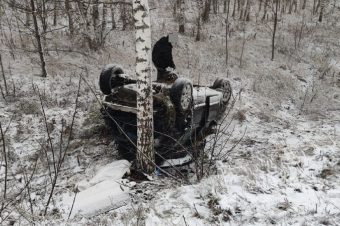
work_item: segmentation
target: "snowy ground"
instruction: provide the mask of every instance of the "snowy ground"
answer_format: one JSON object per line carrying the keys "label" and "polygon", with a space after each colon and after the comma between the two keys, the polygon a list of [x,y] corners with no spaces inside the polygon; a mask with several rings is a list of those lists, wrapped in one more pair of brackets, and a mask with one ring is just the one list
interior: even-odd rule
{"label": "snowy ground", "polygon": [[[191,35],[181,36],[173,51],[177,70],[184,77],[189,77],[197,84],[212,84],[217,77],[228,77],[234,89],[235,107],[225,123],[232,121],[226,136],[230,137],[224,153],[243,138],[234,150],[216,162],[215,172],[198,182],[193,174],[189,174],[189,182],[179,182],[163,176],[155,176],[153,181],[136,182],[121,178],[126,170],[117,163],[118,156],[113,142],[101,119],[96,97],[101,95],[97,84],[100,71],[104,64],[117,62],[127,68],[127,74],[133,74],[134,55],[133,31],[114,31],[106,49],[95,53],[84,54],[61,52],[52,52],[47,58],[48,77],[44,79],[38,76],[37,56],[17,50],[12,58],[9,49],[1,42],[0,47],[11,95],[5,101],[0,99],[0,120],[5,133],[10,165],[9,182],[9,196],[23,187],[37,163],[31,187],[25,190],[25,197],[16,201],[17,205],[12,208],[11,217],[17,225],[38,222],[42,224],[99,225],[241,225],[287,224],[302,225],[339,225],[340,219],[340,41],[340,12],[337,7],[335,13],[329,12],[324,23],[318,24],[316,16],[311,17],[306,10],[307,27],[297,51],[294,47],[294,28],[302,19],[302,14],[287,15],[279,23],[275,61],[270,60],[271,22],[255,22],[255,18],[246,24],[231,20],[230,54],[229,67],[225,68],[224,27],[218,16],[212,16],[211,22],[202,28],[202,42],[195,42]],[[45,157],[45,151],[49,146],[39,95],[46,114],[47,122],[56,154],[66,146],[75,105],[80,74],[89,83],[90,87],[82,79],[72,138],[62,165],[47,217],[41,217],[51,188],[52,176],[49,172],[52,160],[50,151]],[[153,42],[166,33],[177,31],[177,25],[172,18],[170,5],[156,2],[157,9],[153,11]],[[112,200],[111,208],[97,211],[100,207],[98,203],[108,206],[106,197],[117,194],[122,200]],[[59,33],[56,41],[66,46],[74,44]],[[67,220],[77,186],[79,190],[71,217]],[[85,217],[75,215],[80,208],[91,212]],[[242,64],[240,68],[240,57],[244,36],[246,40]],[[104,187],[108,193],[97,194],[98,190],[87,190],[96,186],[102,193]],[[192,34],[193,23],[189,23],[187,34]],[[4,165],[1,161],[0,175],[4,174]],[[188,9],[188,19],[194,16]],[[110,175],[109,171],[122,173]],[[118,205],[122,207],[109,212]],[[60,146],[60,134],[63,138]]]}

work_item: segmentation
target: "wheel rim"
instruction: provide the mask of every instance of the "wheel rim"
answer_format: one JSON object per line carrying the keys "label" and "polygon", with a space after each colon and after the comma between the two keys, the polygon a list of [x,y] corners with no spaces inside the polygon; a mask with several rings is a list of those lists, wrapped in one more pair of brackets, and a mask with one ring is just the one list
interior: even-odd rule
{"label": "wheel rim", "polygon": [[228,82],[223,82],[221,86],[221,87],[223,91],[223,101],[225,102],[229,100],[230,94],[230,86]]}
{"label": "wheel rim", "polygon": [[187,110],[189,107],[191,103],[192,95],[192,88],[190,84],[186,84],[188,85],[185,85],[182,91],[181,104],[181,106],[183,110]]}

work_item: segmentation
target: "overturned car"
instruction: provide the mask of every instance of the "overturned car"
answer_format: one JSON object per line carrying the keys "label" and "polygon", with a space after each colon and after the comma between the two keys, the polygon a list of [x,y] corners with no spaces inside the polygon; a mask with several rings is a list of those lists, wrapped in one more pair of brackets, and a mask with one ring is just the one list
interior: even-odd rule
{"label": "overturned car", "polygon": [[[169,73],[167,80],[153,82],[153,100],[154,106],[153,110],[154,118],[154,144],[156,155],[156,164],[166,167],[172,165],[184,164],[190,162],[194,155],[205,146],[205,140],[208,135],[212,133],[213,128],[226,109],[232,93],[231,87],[229,81],[222,79],[217,79],[212,86],[208,87],[195,85],[189,80],[184,78],[177,78],[177,75]],[[136,156],[137,126],[136,112],[137,114],[136,103],[137,96],[136,87],[136,80],[130,78],[126,75],[121,67],[113,64],[105,66],[100,75],[99,84],[101,90],[105,96],[102,101],[102,107],[101,111],[106,123],[112,131],[119,152],[122,157],[132,161]]]}

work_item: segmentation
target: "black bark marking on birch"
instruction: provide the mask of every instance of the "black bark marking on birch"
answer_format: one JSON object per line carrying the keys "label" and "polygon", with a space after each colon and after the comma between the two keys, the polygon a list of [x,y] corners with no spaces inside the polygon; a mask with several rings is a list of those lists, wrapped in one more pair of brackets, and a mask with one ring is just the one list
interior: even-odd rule
{"label": "black bark marking on birch", "polygon": [[136,42],[141,42],[142,43],[146,41],[140,37],[139,36],[136,40]]}
{"label": "black bark marking on birch", "polygon": [[139,30],[139,29],[143,30],[143,33],[145,29],[149,29],[150,28],[147,24],[143,22],[143,25],[137,26],[134,27]]}
{"label": "black bark marking on birch", "polygon": [[147,60],[139,57],[136,57],[136,62],[139,63],[143,62],[147,62]]}
{"label": "black bark marking on birch", "polygon": [[139,1],[138,3],[140,4],[134,9],[133,10],[134,14],[135,13],[139,11],[146,11],[145,6],[141,5]]}
{"label": "black bark marking on birch", "polygon": [[146,52],[150,51],[150,48],[149,48],[145,46],[145,48],[141,49]]}

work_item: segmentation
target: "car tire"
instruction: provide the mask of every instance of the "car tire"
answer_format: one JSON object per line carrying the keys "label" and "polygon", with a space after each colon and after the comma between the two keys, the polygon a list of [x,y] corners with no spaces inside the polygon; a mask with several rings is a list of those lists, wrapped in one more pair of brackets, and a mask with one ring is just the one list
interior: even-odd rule
{"label": "car tire", "polygon": [[177,112],[181,114],[184,114],[191,110],[191,109],[193,102],[193,95],[192,97],[193,87],[192,83],[190,80],[183,78],[177,78],[171,88],[170,93],[170,97],[175,107]]}
{"label": "car tire", "polygon": [[118,77],[119,75],[124,73],[123,69],[119,66],[114,64],[109,64],[111,65],[106,65],[101,72],[99,82],[100,89],[105,95],[109,95],[112,93],[112,89],[120,85],[122,85],[121,83],[121,79]]}
{"label": "car tire", "polygon": [[225,79],[221,78],[217,78],[214,83],[212,87],[214,89],[218,90],[222,92],[223,96],[221,100],[221,112],[223,112],[225,111],[231,96],[232,92],[231,86],[229,81]]}

